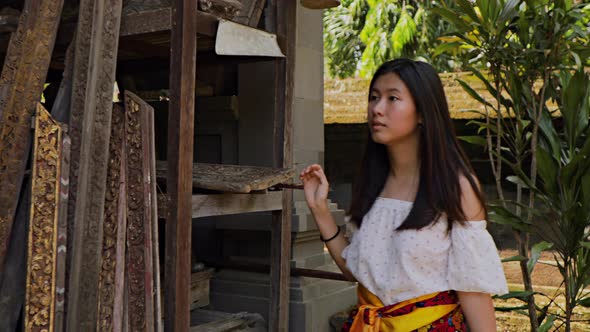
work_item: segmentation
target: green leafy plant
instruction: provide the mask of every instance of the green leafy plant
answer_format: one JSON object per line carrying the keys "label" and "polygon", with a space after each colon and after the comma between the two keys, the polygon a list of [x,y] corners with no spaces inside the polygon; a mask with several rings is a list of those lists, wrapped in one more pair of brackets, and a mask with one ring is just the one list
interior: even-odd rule
{"label": "green leafy plant", "polygon": [[[490,218],[495,222],[512,226],[518,245],[518,255],[510,259],[519,261],[525,288],[525,295],[532,331],[538,331],[541,325],[545,330],[553,316],[547,314],[547,309],[536,307],[531,279],[531,274],[540,251],[551,248],[559,252],[559,247],[553,240],[530,247],[530,233],[538,230],[538,220],[546,220],[546,215],[537,209],[536,199],[540,197],[537,189],[538,175],[543,177],[558,169],[546,166],[548,157],[539,147],[543,144],[550,146],[554,152],[563,148],[552,119],[558,115],[550,112],[549,102],[552,98],[561,106],[558,90],[564,85],[556,77],[556,73],[564,72],[584,65],[582,52],[588,52],[588,41],[587,30],[580,29],[580,20],[586,18],[587,6],[572,6],[570,2],[560,1],[477,0],[473,1],[457,0],[455,8],[440,6],[433,11],[447,20],[456,30],[445,39],[452,45],[439,46],[438,53],[451,51],[463,53],[472,65],[469,69],[481,81],[495,100],[487,101],[465,82],[459,81],[464,90],[484,106],[484,121],[471,121],[485,133],[485,139],[467,136],[463,140],[486,146],[495,180],[499,202],[490,205]],[[516,200],[509,200],[504,193],[508,185],[505,178],[516,187]],[[522,298],[524,294],[512,294],[517,298]],[[544,132],[552,132],[554,136],[547,136]],[[545,189],[556,189],[549,184]],[[507,172],[513,176],[505,176]]]}

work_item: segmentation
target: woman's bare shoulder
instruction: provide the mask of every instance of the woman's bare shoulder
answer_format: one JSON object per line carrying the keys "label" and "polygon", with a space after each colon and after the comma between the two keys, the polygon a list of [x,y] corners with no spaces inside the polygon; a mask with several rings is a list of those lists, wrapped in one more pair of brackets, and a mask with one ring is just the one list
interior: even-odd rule
{"label": "woman's bare shoulder", "polygon": [[478,189],[474,189],[474,188],[468,178],[464,175],[460,175],[459,179],[459,183],[461,191],[461,203],[462,209],[467,221],[480,221],[485,219],[485,210],[481,202],[478,197],[476,190],[481,190],[480,184],[477,178],[473,175],[471,175]]}

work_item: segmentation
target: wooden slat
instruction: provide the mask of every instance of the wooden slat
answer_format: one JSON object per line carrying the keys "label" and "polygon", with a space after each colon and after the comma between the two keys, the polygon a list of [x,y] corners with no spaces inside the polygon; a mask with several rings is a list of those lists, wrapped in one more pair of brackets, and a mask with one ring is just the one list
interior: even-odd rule
{"label": "wooden slat", "polygon": [[47,331],[51,332],[55,330],[56,290],[58,219],[59,200],[60,196],[62,129],[42,106],[38,104],[36,113],[34,147],[32,173],[30,224],[29,228],[25,310],[24,315],[24,325],[26,331]]}
{"label": "wooden slat", "polygon": [[122,327],[122,315],[124,294],[126,223],[126,188],[125,151],[124,147],[125,137],[125,116],[123,108],[116,104],[113,109],[109,147],[109,159],[107,175],[107,190],[105,200],[104,212],[101,266],[98,287],[98,312],[97,331],[120,331]]}
{"label": "wooden slat", "polygon": [[[276,211],[282,209],[282,192],[270,192],[263,194],[224,194],[202,195],[192,195],[192,218],[197,218],[210,216],[214,216],[269,211]],[[167,197],[164,195],[159,195],[158,209],[158,213],[161,217],[166,216],[167,210]]]}
{"label": "wooden slat", "polygon": [[21,14],[16,32],[12,35],[4,61],[4,65],[0,79],[0,189],[0,257],[0,273],[4,268],[4,262],[23,178],[30,147],[31,139],[30,135],[31,119],[42,92],[50,62],[64,0],[26,0]]}
{"label": "wooden slat", "polygon": [[170,79],[170,96],[168,126],[168,136],[167,159],[168,163],[167,190],[169,201],[166,225],[165,300],[165,331],[189,332],[190,324],[190,295],[187,291],[190,287],[191,243],[191,209],[193,149],[194,133],[196,57],[197,41],[196,37],[198,20],[196,14],[196,0],[175,0],[173,4],[172,17]]}
{"label": "wooden slat", "polygon": [[[297,3],[292,1],[269,0],[270,21],[275,23],[274,27],[279,45],[285,54],[285,58],[276,59],[275,74],[276,82],[274,120],[274,159],[275,167],[291,168],[293,163],[292,156],[292,118],[294,79],[294,65],[296,30],[296,9]],[[291,244],[292,194],[292,190],[286,188],[283,192],[282,202],[283,206],[283,211],[273,212],[273,218],[271,226],[271,254],[269,331],[288,331],[289,325],[289,287]]]}
{"label": "wooden slat", "polygon": [[[192,170],[192,184],[194,188],[198,188],[237,193],[248,193],[267,189],[275,185],[291,179],[295,172],[293,169],[276,169],[265,167],[230,165],[195,163]],[[166,177],[166,167],[164,162],[157,162],[157,177],[163,179]]]}
{"label": "wooden slat", "polygon": [[147,145],[149,156],[148,154],[149,166],[149,174],[148,178],[150,187],[150,197],[152,237],[153,259],[154,311],[154,317],[155,321],[154,328],[155,332],[163,332],[164,328],[162,318],[161,284],[160,275],[159,235],[158,228],[158,207],[156,177],[155,125],[154,114],[153,111],[148,113],[146,127],[148,131],[146,136],[150,139]]}
{"label": "wooden slat", "polygon": [[150,194],[151,188],[149,171],[151,164],[149,157],[148,145],[151,141],[147,136],[146,128],[148,113],[153,112],[153,108],[129,91],[125,91],[125,122],[127,169],[126,167],[127,185],[127,242],[127,280],[129,284],[129,326],[131,331],[154,331],[154,307],[152,238],[151,199]]}
{"label": "wooden slat", "polygon": [[71,141],[65,129],[62,135],[61,148],[61,162],[58,215],[57,253],[56,260],[57,269],[56,270],[56,287],[55,292],[56,304],[55,331],[63,331],[65,327],[65,290],[67,282],[66,278],[67,244],[67,210],[68,204],[70,156]]}
{"label": "wooden slat", "polygon": [[[102,251],[102,226],[104,215],[109,142],[112,110],[112,100],[118,45],[122,0],[81,0],[80,5],[78,27],[76,34],[74,76],[70,123],[72,140],[70,198],[75,203],[69,204],[68,223],[71,230],[73,226],[73,247],[77,249],[72,252],[67,310],[67,331],[90,331],[96,329],[98,317],[98,281],[100,273],[100,258]],[[77,193],[72,197],[73,192]]]}

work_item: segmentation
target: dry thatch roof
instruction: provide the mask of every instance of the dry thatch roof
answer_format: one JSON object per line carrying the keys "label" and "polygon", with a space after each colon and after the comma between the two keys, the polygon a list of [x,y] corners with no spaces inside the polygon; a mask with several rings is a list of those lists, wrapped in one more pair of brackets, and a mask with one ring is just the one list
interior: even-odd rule
{"label": "dry thatch roof", "polygon": [[[370,82],[370,79],[352,78],[346,79],[326,79],[324,83],[324,124],[344,124],[365,123],[366,121],[368,87]],[[447,98],[452,119],[470,119],[483,118],[483,116],[472,112],[466,112],[470,110],[477,110],[485,112],[484,106],[467,94],[461,86],[456,80],[458,78],[464,81],[490,103],[495,104],[495,99],[486,89],[481,81],[470,73],[463,72],[461,73],[446,73],[440,74]]]}

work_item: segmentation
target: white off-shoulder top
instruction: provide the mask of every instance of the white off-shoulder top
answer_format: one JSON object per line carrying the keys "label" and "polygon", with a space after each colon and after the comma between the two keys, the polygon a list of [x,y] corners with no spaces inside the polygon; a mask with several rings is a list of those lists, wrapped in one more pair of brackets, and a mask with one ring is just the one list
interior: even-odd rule
{"label": "white off-shoulder top", "polygon": [[393,304],[430,293],[449,290],[503,294],[508,292],[507,284],[497,249],[490,234],[486,229],[486,221],[468,221],[464,226],[457,223],[453,225],[451,232],[447,232],[448,227],[446,217],[442,217],[436,222],[419,230],[396,230],[409,214],[413,203],[395,199],[379,197],[364,218],[359,230],[350,223],[352,234],[350,244],[343,250],[342,254],[348,268],[358,281],[370,291],[379,297],[385,305]]}

